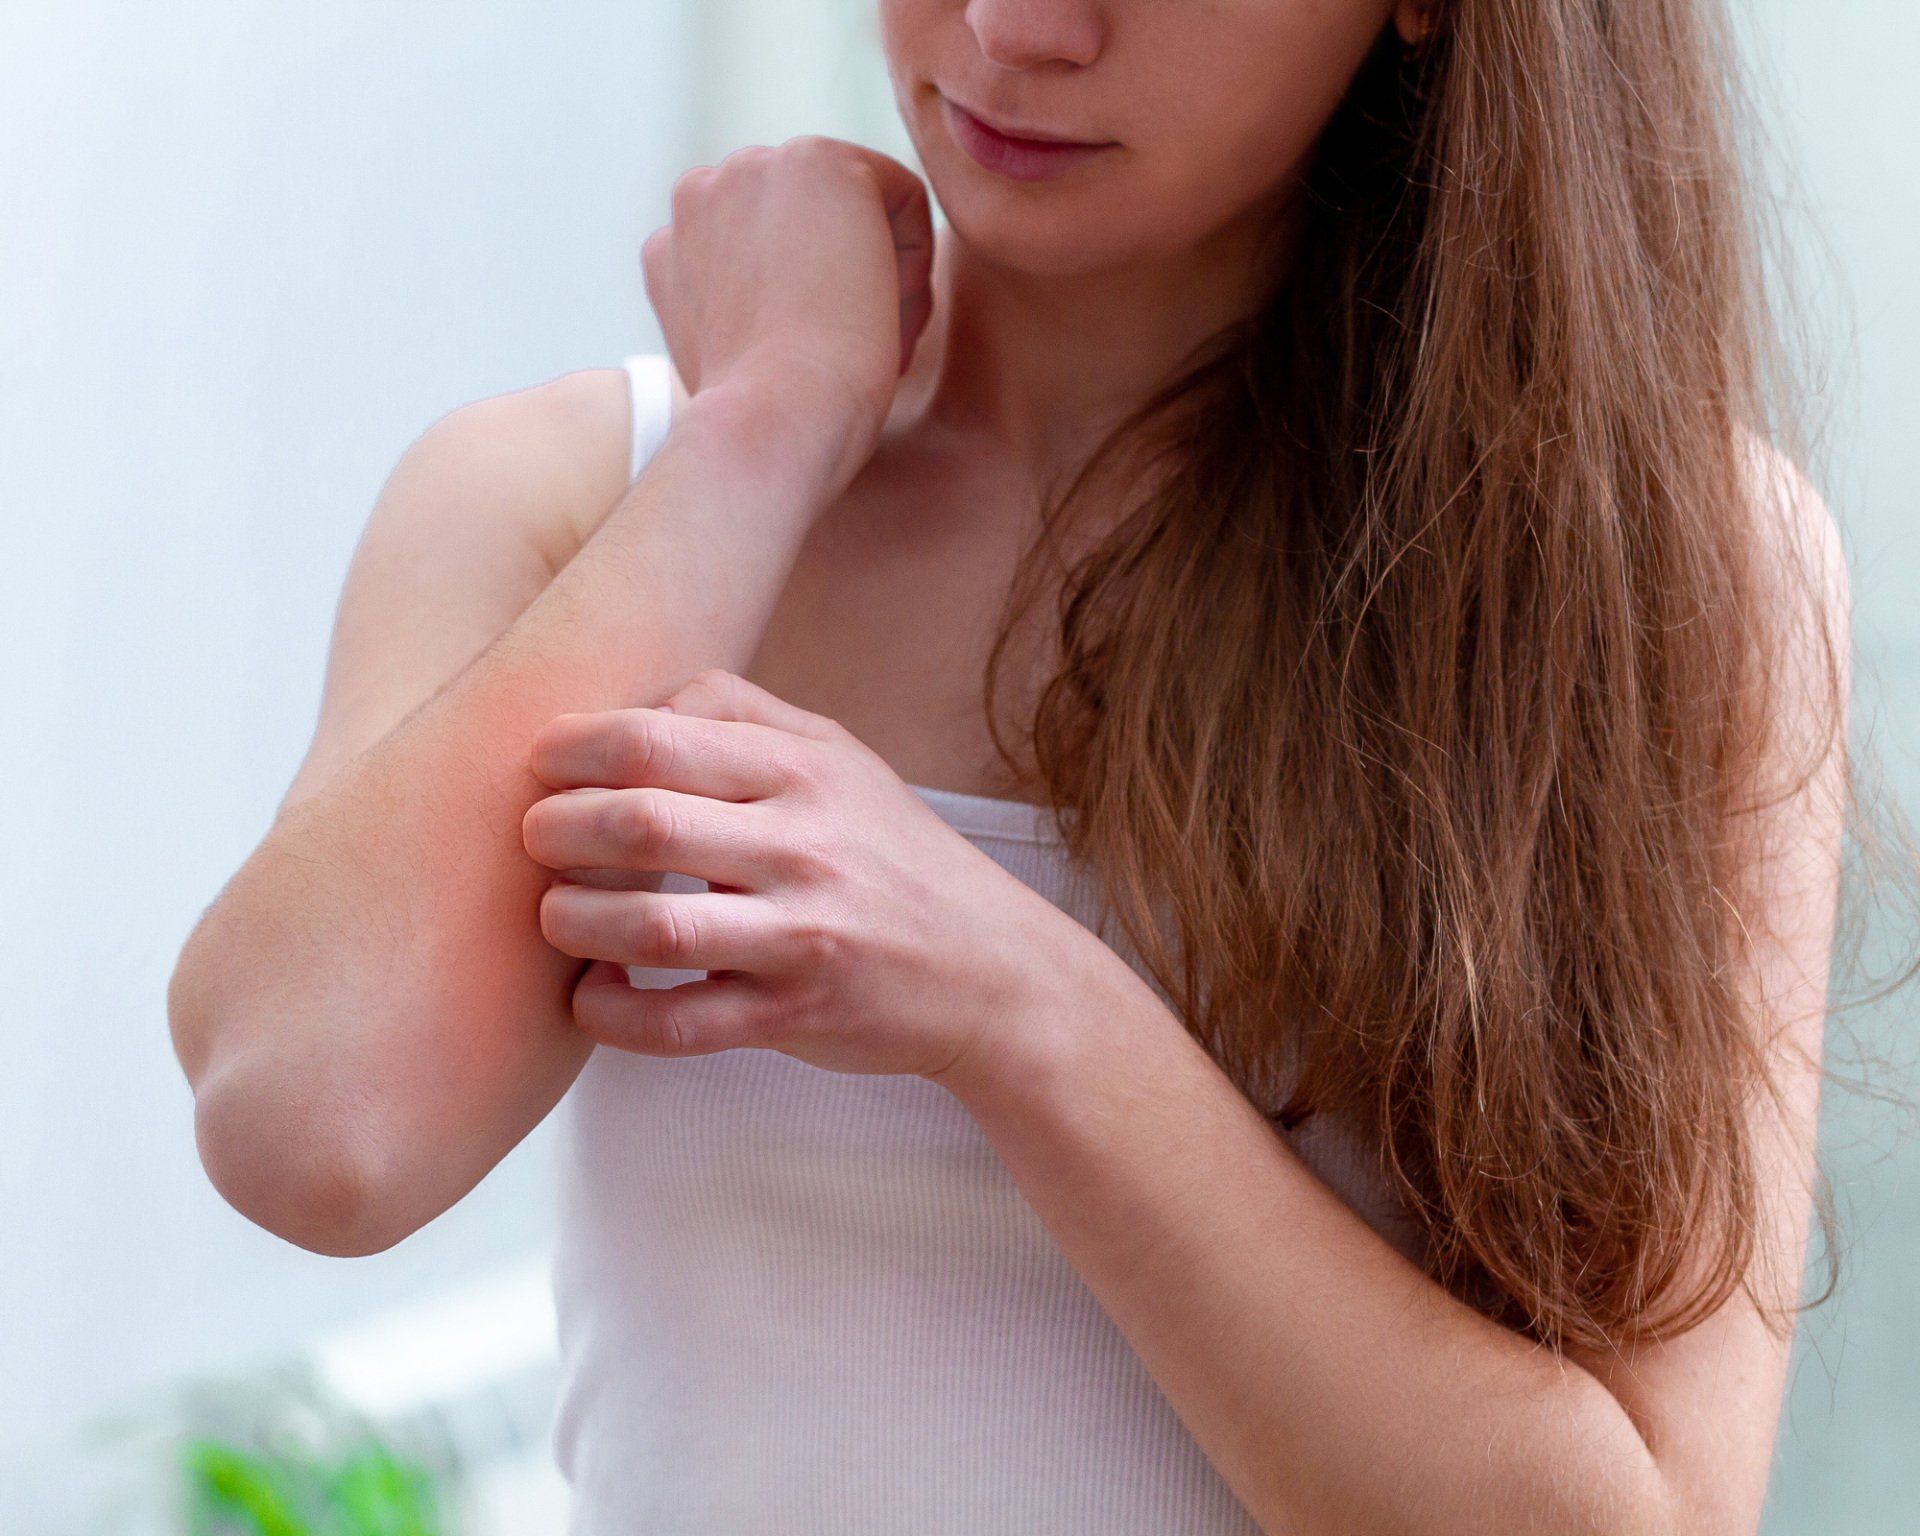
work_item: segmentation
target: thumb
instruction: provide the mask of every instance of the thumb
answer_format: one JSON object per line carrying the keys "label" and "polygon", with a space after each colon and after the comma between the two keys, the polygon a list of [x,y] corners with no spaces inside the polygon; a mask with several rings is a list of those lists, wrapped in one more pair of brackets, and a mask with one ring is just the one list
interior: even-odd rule
{"label": "thumb", "polygon": [[932,276],[934,240],[930,198],[924,183],[910,173],[911,187],[897,210],[890,210],[890,222],[894,235],[900,296],[901,374],[906,372],[918,342],[929,321],[933,309]]}
{"label": "thumb", "polygon": [[732,671],[711,667],[695,675],[658,708],[709,719],[760,724],[816,739],[831,739],[843,734],[838,722],[792,704]]}
{"label": "thumb", "polygon": [[935,244],[930,195],[923,179],[901,161],[864,145],[851,144],[851,148],[875,179],[893,238],[900,302],[901,373],[905,373],[916,345],[929,320],[932,308],[931,273]]}

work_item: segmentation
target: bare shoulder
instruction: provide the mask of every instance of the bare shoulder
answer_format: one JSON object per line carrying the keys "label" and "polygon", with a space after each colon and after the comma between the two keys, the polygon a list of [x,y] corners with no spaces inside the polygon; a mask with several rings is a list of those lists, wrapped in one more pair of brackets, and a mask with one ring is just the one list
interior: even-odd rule
{"label": "bare shoulder", "polygon": [[468,481],[481,501],[520,523],[558,570],[590,535],[627,488],[631,445],[631,398],[626,372],[617,366],[575,370],[545,381],[464,404],[433,424],[409,453],[435,461],[432,467]]}
{"label": "bare shoulder", "polygon": [[1756,531],[1769,558],[1767,569],[1773,578],[1797,584],[1801,593],[1839,634],[1844,635],[1849,618],[1850,596],[1846,557],[1841,531],[1833,512],[1807,472],[1788,453],[1760,432],[1749,429],[1744,438],[1745,459],[1757,514]]}
{"label": "bare shoulder", "polygon": [[459,406],[432,422],[403,452],[384,484],[354,550],[337,606],[315,737],[282,807],[316,792],[338,768],[379,739],[458,672],[518,618],[574,555],[625,491],[630,450],[629,393],[623,368],[582,370]]}
{"label": "bare shoulder", "polygon": [[[1765,636],[1767,735],[1760,762],[1755,807],[1779,888],[1791,883],[1793,861],[1824,872],[1836,854],[1849,790],[1847,744],[1851,681],[1851,595],[1847,556],[1839,522],[1807,470],[1774,443],[1754,433],[1748,440],[1748,463],[1752,482],[1760,614],[1769,627]],[[1803,917],[1808,947],[1821,948],[1830,916],[1818,910]],[[1819,892],[1815,907],[1823,907],[1831,892]]]}

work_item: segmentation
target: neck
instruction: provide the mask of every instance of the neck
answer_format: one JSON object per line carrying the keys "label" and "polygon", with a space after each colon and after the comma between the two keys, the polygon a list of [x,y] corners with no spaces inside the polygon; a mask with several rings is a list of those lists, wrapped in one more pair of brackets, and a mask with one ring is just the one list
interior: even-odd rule
{"label": "neck", "polygon": [[1175,375],[1207,338],[1248,313],[1270,290],[1274,268],[1260,253],[1275,229],[1269,209],[1176,256],[1091,272],[1038,274],[1001,265],[946,227],[938,229],[932,275],[933,311],[900,392],[910,418],[951,438],[985,444],[1031,484],[1041,484],[1077,465],[1128,412]]}

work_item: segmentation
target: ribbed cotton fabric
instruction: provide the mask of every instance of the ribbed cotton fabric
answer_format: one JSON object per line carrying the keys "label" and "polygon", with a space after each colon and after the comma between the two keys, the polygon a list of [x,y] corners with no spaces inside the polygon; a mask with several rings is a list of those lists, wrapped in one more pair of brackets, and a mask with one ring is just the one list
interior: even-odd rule
{"label": "ribbed cotton fabric", "polygon": [[[664,1060],[598,1046],[560,1107],[559,1233],[554,1278],[563,1370],[552,1449],[575,1494],[570,1536],[1256,1536],[1255,1525],[1028,1204],[972,1118],[947,1091],[916,1077],[833,1074],[764,1048]],[[1098,932],[1099,892],[1065,852],[1052,812],[1037,806],[914,785],[934,812],[1013,875]],[[1413,1232],[1349,1143],[1310,1119],[1292,1141],[1314,1170],[1404,1252],[1413,1253]],[[666,357],[628,358],[635,402],[634,473],[666,435]],[[629,968],[635,986],[663,987],[701,978],[703,971]],[[705,882],[672,872],[663,891],[703,891]]]}

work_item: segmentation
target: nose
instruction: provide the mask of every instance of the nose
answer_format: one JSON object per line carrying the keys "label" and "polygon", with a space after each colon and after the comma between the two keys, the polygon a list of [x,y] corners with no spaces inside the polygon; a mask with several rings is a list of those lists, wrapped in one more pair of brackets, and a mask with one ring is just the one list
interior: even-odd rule
{"label": "nose", "polygon": [[986,58],[1007,69],[1024,69],[1057,60],[1085,66],[1099,56],[1104,26],[1097,6],[1084,0],[968,0],[964,16]]}

